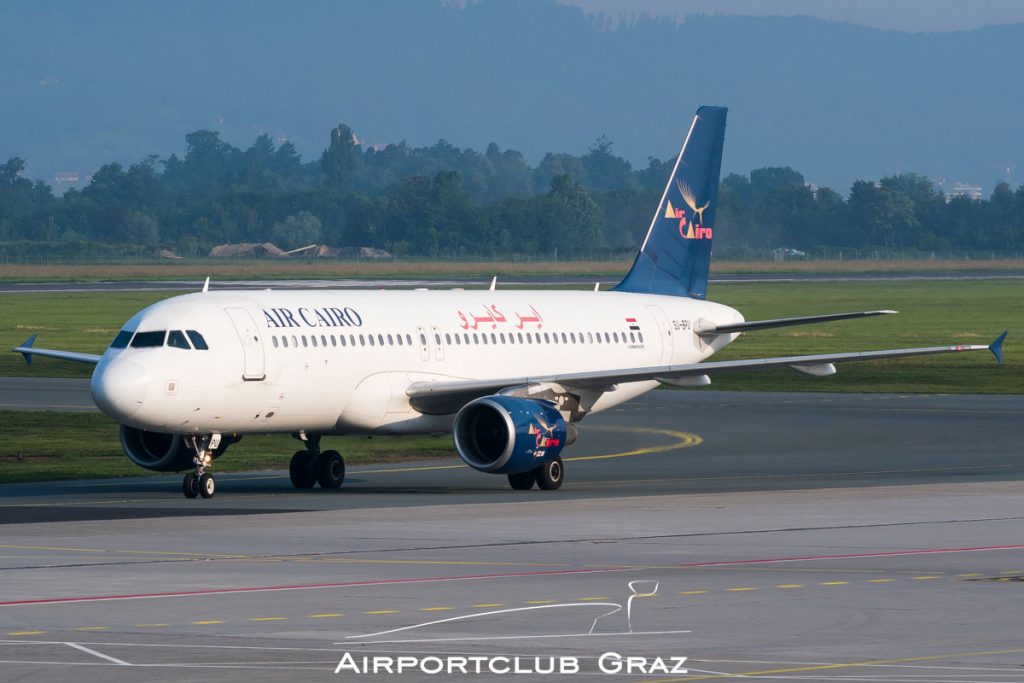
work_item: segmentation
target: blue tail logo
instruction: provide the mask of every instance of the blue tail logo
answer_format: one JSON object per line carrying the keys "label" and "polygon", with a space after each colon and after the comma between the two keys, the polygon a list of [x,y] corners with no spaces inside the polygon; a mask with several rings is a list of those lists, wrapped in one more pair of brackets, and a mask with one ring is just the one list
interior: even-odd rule
{"label": "blue tail logo", "polygon": [[683,296],[704,299],[706,294],[727,110],[722,107],[701,107],[696,113],[643,244],[629,273],[615,289],[619,291]]}

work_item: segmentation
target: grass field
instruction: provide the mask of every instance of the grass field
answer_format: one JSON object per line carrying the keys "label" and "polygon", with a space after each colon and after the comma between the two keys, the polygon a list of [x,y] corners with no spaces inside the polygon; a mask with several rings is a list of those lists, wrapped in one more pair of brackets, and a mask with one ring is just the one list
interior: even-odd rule
{"label": "grass field", "polygon": [[[6,426],[0,433],[0,483],[108,477],[155,475],[131,463],[121,450],[117,425],[102,414],[0,411],[0,420]],[[323,446],[340,450],[349,465],[454,456],[452,437],[353,437],[326,438]],[[287,469],[291,455],[299,448],[299,442],[286,435],[250,436],[232,446],[225,457],[216,462],[215,472]],[[45,434],[46,438],[26,438],[26,434]]]}
{"label": "grass field", "polygon": [[[33,265],[0,264],[0,280],[15,282],[124,280],[168,280],[193,279],[200,283],[207,275],[219,280],[293,278],[412,278],[518,276],[622,276],[629,268],[633,258],[597,261],[480,261],[468,262],[368,260],[356,261],[253,260],[247,261],[204,259],[170,263],[163,261],[134,264],[67,264]],[[717,261],[712,264],[712,273],[854,273],[956,271],[1024,271],[1024,259],[992,259],[988,260],[922,260],[739,262]]]}
{"label": "grass field", "polygon": [[[1024,346],[1019,341],[1024,332],[1024,284],[1016,280],[963,281],[788,283],[750,283],[713,286],[711,298],[739,309],[748,320],[890,307],[901,311],[901,315],[747,333],[714,359],[968,343],[987,343],[1006,328],[1011,332],[1005,344],[1006,365],[997,366],[989,354],[969,354],[843,365],[835,378],[811,378],[786,369],[730,375],[715,380],[713,388],[744,390],[1024,393]],[[144,306],[172,295],[168,292],[114,293],[0,294],[0,344],[11,349],[36,332],[39,346],[100,354],[124,321]],[[92,366],[40,358],[29,369],[18,354],[0,352],[0,376],[90,376]]]}

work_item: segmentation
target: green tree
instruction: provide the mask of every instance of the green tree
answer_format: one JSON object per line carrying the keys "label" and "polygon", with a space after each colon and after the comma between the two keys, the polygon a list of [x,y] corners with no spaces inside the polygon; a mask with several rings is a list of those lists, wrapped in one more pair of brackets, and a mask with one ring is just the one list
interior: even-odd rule
{"label": "green tree", "polygon": [[320,243],[322,239],[322,223],[318,217],[307,211],[301,211],[296,214],[289,216],[283,221],[273,225],[271,236],[274,243],[278,246],[288,250]]}
{"label": "green tree", "polygon": [[330,145],[321,158],[321,163],[329,187],[343,197],[351,193],[356,183],[356,177],[360,171],[362,164],[362,160],[357,139],[353,131],[346,124],[341,124],[331,131]]}

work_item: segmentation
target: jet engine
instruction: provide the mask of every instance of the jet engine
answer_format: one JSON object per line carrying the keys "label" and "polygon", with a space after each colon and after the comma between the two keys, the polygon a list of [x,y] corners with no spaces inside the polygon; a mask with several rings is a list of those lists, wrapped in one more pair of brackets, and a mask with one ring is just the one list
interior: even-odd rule
{"label": "jet engine", "polygon": [[[194,450],[186,445],[183,435],[161,433],[142,430],[121,424],[120,431],[120,438],[123,449],[132,462],[146,469],[163,472],[176,472],[193,468]],[[213,453],[214,458],[218,457],[233,443],[241,437],[228,438],[226,434],[221,440],[220,446]]]}
{"label": "jet engine", "polygon": [[468,465],[480,471],[496,474],[515,474],[532,470],[557,456],[568,443],[567,436],[575,434],[551,402],[500,395],[493,395],[474,400],[463,407],[454,420],[453,433],[456,449],[461,459]]}

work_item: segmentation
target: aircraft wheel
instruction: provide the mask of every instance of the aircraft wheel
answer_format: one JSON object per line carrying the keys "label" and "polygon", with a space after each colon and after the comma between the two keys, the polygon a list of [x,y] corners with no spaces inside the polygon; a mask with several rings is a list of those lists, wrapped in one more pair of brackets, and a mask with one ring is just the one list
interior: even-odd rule
{"label": "aircraft wheel", "polygon": [[536,473],[532,470],[526,472],[511,474],[507,474],[509,483],[512,489],[517,490],[528,490],[532,488],[537,480]]}
{"label": "aircraft wheel", "polygon": [[193,499],[197,497],[199,493],[199,484],[198,477],[193,473],[189,473],[184,476],[182,486],[183,492],[186,498]]}
{"label": "aircraft wheel", "polygon": [[315,462],[313,454],[305,450],[295,452],[291,460],[289,471],[291,482],[295,488],[304,489],[312,488],[316,482],[316,474],[314,470],[314,464]]}
{"label": "aircraft wheel", "polygon": [[563,482],[564,476],[564,468],[561,458],[557,456],[534,470],[538,486],[541,490],[556,490],[560,488]]}
{"label": "aircraft wheel", "polygon": [[321,487],[325,489],[338,489],[342,484],[345,477],[345,465],[344,460],[339,452],[333,450],[329,450],[321,453],[316,459],[315,464],[316,478]]}
{"label": "aircraft wheel", "polygon": [[203,473],[198,480],[198,489],[201,496],[206,499],[211,498],[214,496],[216,488],[214,477],[208,473]]}

